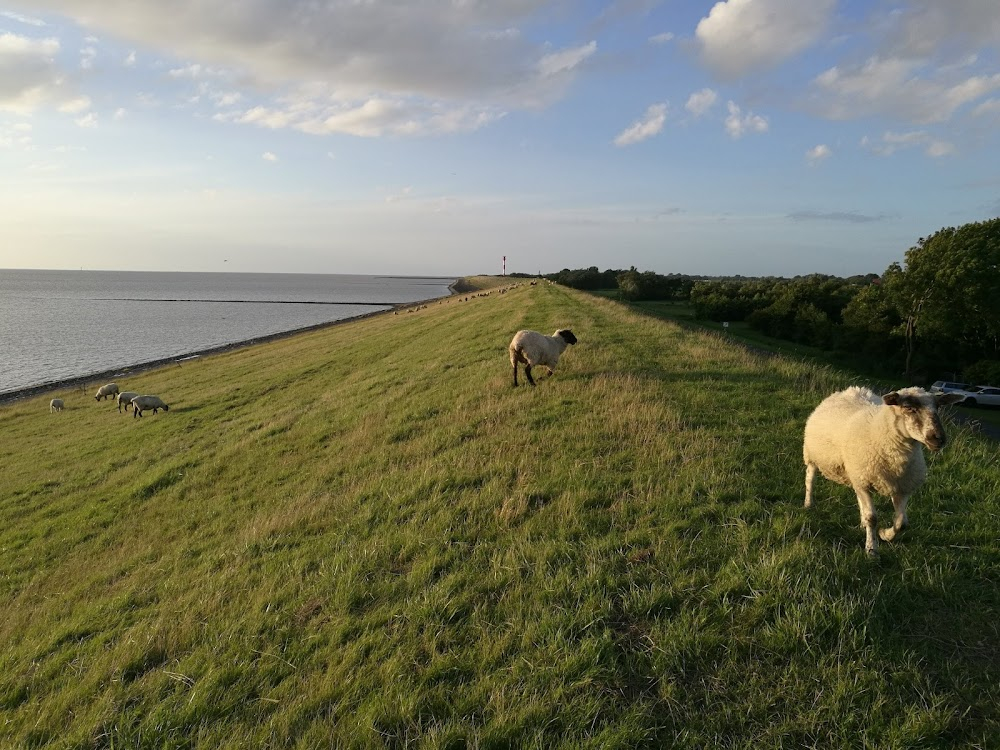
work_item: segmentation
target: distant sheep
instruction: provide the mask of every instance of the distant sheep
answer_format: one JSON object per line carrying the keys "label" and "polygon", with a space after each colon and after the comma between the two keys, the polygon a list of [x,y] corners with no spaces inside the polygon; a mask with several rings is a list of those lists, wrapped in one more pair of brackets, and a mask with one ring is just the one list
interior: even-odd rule
{"label": "distant sheep", "polygon": [[128,391],[124,392],[120,392],[116,397],[119,412],[121,413],[123,406],[126,412],[128,411],[128,407],[131,403],[132,399],[140,395],[138,392],[133,392]]}
{"label": "distant sheep", "polygon": [[531,368],[538,365],[545,366],[551,376],[556,367],[561,354],[567,346],[577,344],[577,338],[569,329],[559,329],[550,337],[535,331],[523,330],[516,333],[509,346],[510,361],[513,369],[513,386],[518,386],[518,363],[523,363],[527,380],[532,386],[536,385],[531,372]]}
{"label": "distant sheep", "polygon": [[[803,456],[806,468],[804,506],[809,509],[813,503],[813,492],[817,472],[834,482],[854,488],[858,500],[862,527],[866,530],[865,550],[871,558],[877,556],[878,538],[890,542],[908,523],[906,510],[909,497],[924,483],[927,471],[922,446],[938,451],[946,444],[946,434],[937,412],[939,407],[963,400],[960,394],[931,394],[918,387],[907,388],[879,397],[869,389],[855,386],[832,394],[819,404],[807,420],[804,433]],[[877,532],[877,516],[871,492],[878,492],[891,497],[895,512],[893,525]]]}
{"label": "distant sheep", "polygon": [[164,403],[160,397],[153,395],[139,395],[130,400],[133,408],[133,417],[142,417],[142,412],[148,409],[152,409],[155,415],[159,409],[163,409],[166,413],[169,409],[168,405]]}
{"label": "distant sheep", "polygon": [[119,389],[116,383],[109,383],[99,388],[95,395],[95,400],[99,401],[105,398],[110,398],[115,396],[119,393]]}
{"label": "distant sheep", "polygon": [[64,401],[61,399],[52,399],[50,402],[50,412],[56,412],[64,410]]}

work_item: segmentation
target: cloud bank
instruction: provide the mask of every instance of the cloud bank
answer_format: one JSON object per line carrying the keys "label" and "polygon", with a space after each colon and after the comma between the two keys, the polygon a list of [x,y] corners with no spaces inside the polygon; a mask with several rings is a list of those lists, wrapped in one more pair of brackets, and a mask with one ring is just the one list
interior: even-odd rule
{"label": "cloud bank", "polygon": [[596,52],[596,42],[589,40],[556,48],[531,40],[522,32],[548,4],[540,0],[437,2],[426,0],[402,3],[294,0],[261,0],[251,3],[225,3],[214,0],[180,0],[167,4],[154,0],[35,0],[32,12],[49,11],[68,16],[85,26],[193,63],[189,68],[225,69],[263,95],[281,95],[282,101],[269,103],[267,117],[252,109],[222,113],[222,119],[322,133],[339,132],[364,135],[436,133],[475,129],[502,116],[509,109],[545,106],[562,96],[586,60]]}

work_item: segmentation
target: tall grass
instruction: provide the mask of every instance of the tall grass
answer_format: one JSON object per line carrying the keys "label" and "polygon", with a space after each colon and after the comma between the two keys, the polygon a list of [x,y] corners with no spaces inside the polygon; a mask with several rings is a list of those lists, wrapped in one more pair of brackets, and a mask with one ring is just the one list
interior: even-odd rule
{"label": "tall grass", "polygon": [[[826,482],[812,512],[802,510],[801,425],[817,402],[849,376],[795,361],[762,359],[712,336],[549,284],[385,315],[143,374],[121,385],[161,395],[171,411],[139,420],[78,391],[50,395],[0,409],[0,746],[91,748],[410,747],[993,747],[998,733],[998,474],[995,447],[964,428],[931,460],[930,480],[911,504],[912,528],[869,563],[852,493]],[[512,388],[505,347],[517,329],[571,327],[581,341],[537,388]],[[64,397],[67,409],[47,412],[51,395]]]}

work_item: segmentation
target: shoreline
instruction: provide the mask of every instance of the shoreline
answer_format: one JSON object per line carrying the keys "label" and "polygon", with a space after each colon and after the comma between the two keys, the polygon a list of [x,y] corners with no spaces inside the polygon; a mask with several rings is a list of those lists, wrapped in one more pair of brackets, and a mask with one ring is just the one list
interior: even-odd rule
{"label": "shoreline", "polygon": [[265,343],[312,331],[382,315],[410,307],[444,299],[474,289],[461,277],[446,287],[451,294],[403,303],[343,303],[348,304],[385,305],[385,309],[274,333],[153,360],[48,382],[0,393],[0,406],[41,395],[48,392],[70,388],[84,388],[94,382],[122,376],[128,376],[171,365],[180,365],[185,361]]}

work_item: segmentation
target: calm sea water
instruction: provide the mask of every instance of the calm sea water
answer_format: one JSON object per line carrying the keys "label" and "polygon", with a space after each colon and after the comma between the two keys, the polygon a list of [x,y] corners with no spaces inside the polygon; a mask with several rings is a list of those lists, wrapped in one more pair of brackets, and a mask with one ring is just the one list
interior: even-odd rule
{"label": "calm sea water", "polygon": [[[204,349],[372,312],[396,303],[412,302],[447,295],[452,278],[429,278],[337,275],[0,270],[0,394],[28,387],[185,354]],[[383,307],[359,303],[386,303]]]}

